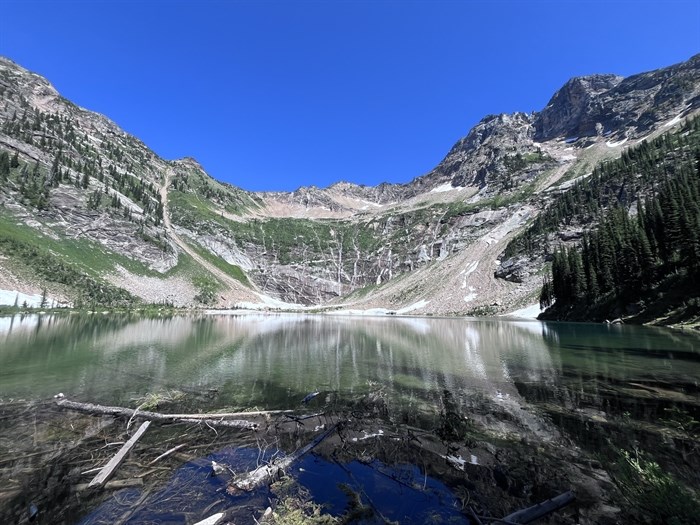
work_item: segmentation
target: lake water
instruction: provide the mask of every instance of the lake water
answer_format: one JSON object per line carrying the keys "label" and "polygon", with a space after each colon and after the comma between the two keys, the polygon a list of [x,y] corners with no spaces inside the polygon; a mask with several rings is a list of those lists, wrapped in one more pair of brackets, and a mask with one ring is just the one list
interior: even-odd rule
{"label": "lake water", "polygon": [[569,403],[574,401],[562,397],[575,383],[593,380],[610,384],[629,382],[662,384],[681,391],[697,389],[700,378],[700,338],[694,334],[645,327],[550,323],[488,319],[373,318],[279,315],[206,316],[142,319],[95,316],[17,316],[0,318],[0,398],[46,398],[60,392],[73,399],[108,404],[124,404],[148,393],[171,389],[190,391],[218,390],[218,396],[206,402],[209,408],[228,407],[294,408],[311,390],[355,397],[378,385],[385,389],[392,407],[431,412],[444,390],[478,392],[493,403],[528,404],[517,388],[522,384],[538,387],[538,395]]}
{"label": "lake water", "polygon": [[671,462],[676,452],[671,444],[665,451],[662,437],[650,444],[648,434],[661,427],[693,433],[700,418],[700,337],[694,333],[643,327],[487,319],[360,317],[246,314],[242,315],[207,315],[147,319],[107,315],[17,316],[0,318],[0,401],[49,399],[59,391],[75,401],[132,406],[146,394],[178,390],[190,397],[188,408],[203,410],[259,408],[264,409],[298,408],[305,395],[316,390],[322,393],[309,404],[319,406],[332,400],[351,400],[381,389],[392,417],[419,428],[435,428],[445,408],[445,392],[449,392],[460,411],[501,433],[515,430],[532,441],[550,442],[564,435],[593,450],[604,440],[620,439],[619,424],[611,430],[610,422],[626,422],[624,436],[631,448],[646,445]]}

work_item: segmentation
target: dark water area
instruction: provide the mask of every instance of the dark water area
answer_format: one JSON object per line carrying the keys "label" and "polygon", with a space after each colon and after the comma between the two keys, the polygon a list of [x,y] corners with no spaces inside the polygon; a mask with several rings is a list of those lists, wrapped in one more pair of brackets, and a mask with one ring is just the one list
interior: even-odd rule
{"label": "dark water area", "polygon": [[[178,411],[201,411],[298,408],[308,392],[321,392],[305,409],[319,410],[381,391],[385,421],[452,440],[466,463],[467,477],[504,491],[503,508],[550,493],[545,483],[513,481],[517,467],[502,481],[498,465],[549,447],[586,458],[587,464],[603,470],[622,453],[646,458],[688,488],[700,490],[700,337],[697,333],[655,328],[497,319],[445,319],[247,314],[187,316],[149,319],[113,315],[17,316],[0,318],[0,485],[0,502],[16,502],[20,491],[31,504],[31,492],[49,490],[28,478],[37,466],[31,455],[42,447],[64,447],[70,432],[46,404],[59,392],[76,401],[135,407],[149,394],[178,395]],[[456,480],[440,480],[439,471],[428,467],[444,461],[451,445],[432,459],[415,459],[409,452],[392,461],[378,453],[359,461],[346,456],[342,461],[323,454],[309,454],[296,463],[288,474],[331,514],[341,515],[351,503],[348,488],[385,519],[406,523],[468,523]],[[194,523],[193,516],[230,505],[265,509],[269,495],[263,491],[243,497],[227,495],[222,480],[209,476],[212,457],[245,471],[257,449],[243,444],[211,449],[197,459],[184,460],[158,491],[150,487],[137,512],[124,523]],[[116,520],[114,502],[96,500],[68,512],[59,523],[105,523]],[[127,506],[145,496],[143,489],[124,489],[113,496]],[[69,423],[85,434],[103,432],[80,419]],[[170,438],[164,428],[152,437],[148,447]],[[35,420],[22,426],[14,414],[27,413]],[[21,411],[21,407],[42,404],[42,413]],[[52,468],[60,470],[63,459],[55,459]],[[53,421],[37,430],[37,421]],[[539,454],[548,461],[564,460]],[[160,509],[157,501],[170,502]]]}
{"label": "dark water area", "polygon": [[[351,502],[346,489],[360,493],[372,506],[377,515],[369,519],[362,519],[363,523],[385,523],[383,518],[409,525],[423,525],[431,522],[470,523],[459,509],[459,502],[445,485],[421,472],[415,465],[388,466],[377,460],[367,463],[355,461],[344,464],[329,461],[314,454],[309,454],[300,460],[288,474],[293,479],[306,489],[313,500],[324,502],[324,510],[334,516],[343,516]],[[181,466],[160,491],[144,496],[144,490],[126,489],[120,492],[119,497],[107,501],[79,522],[80,525],[102,525],[118,522],[130,525],[150,523],[185,525],[189,515],[200,513],[206,515],[228,508],[236,507],[265,508],[271,495],[265,488],[253,494],[227,495],[225,478],[212,475],[211,461],[253,470],[261,460],[258,448],[228,448],[196,461]],[[139,509],[122,520],[125,510],[138,502]],[[236,522],[243,523],[245,515]],[[248,522],[255,523],[249,516]]]}

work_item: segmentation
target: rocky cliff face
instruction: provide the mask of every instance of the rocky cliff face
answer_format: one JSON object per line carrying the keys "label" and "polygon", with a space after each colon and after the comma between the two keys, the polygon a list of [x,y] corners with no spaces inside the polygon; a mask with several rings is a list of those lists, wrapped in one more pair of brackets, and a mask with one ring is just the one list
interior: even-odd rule
{"label": "rocky cliff face", "polygon": [[[624,79],[611,74],[571,79],[539,114],[491,115],[479,122],[432,171],[406,184],[382,184],[373,188],[341,181],[327,188],[303,187],[293,192],[250,193],[212,179],[193,158],[166,162],[106,118],[65,101],[46,80],[5,59],[0,59],[0,152],[14,159],[0,191],[0,268],[30,292],[47,286],[55,295],[73,299],[88,292],[67,278],[57,282],[42,272],[46,264],[65,264],[90,280],[90,287],[124,289],[144,301],[165,301],[183,305],[280,305],[280,301],[309,305],[350,304],[355,308],[381,307],[402,312],[477,313],[501,311],[513,305],[533,301],[535,268],[523,270],[509,261],[501,267],[499,256],[508,240],[533,218],[554,193],[564,191],[576,177],[585,176],[598,161],[620,155],[625,140],[662,132],[698,110],[700,103],[700,55],[685,63]],[[31,249],[39,252],[27,265],[23,263]],[[511,282],[494,278],[494,271],[509,278]]]}
{"label": "rocky cliff face", "polygon": [[571,79],[554,95],[548,104],[537,116],[534,123],[536,129],[535,140],[544,141],[560,138],[591,137],[598,135],[615,135],[632,138],[646,135],[661,122],[700,108],[700,88],[698,84],[698,69],[700,65],[700,55],[696,55],[686,62],[666,68],[625,78],[613,75],[594,75]]}

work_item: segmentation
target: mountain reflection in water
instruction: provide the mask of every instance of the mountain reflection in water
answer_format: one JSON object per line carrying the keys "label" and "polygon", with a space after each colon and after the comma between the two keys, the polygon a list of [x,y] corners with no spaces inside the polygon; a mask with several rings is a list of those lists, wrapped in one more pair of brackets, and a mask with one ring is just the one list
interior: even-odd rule
{"label": "mountain reflection in water", "polygon": [[[502,319],[371,317],[243,314],[148,318],[112,315],[17,316],[0,318],[0,398],[9,414],[25,409],[45,417],[47,447],[62,415],[42,402],[60,391],[73,400],[134,407],[149,393],[182,391],[177,410],[184,412],[249,409],[298,409],[307,393],[319,391],[305,409],[346,406],[379,392],[391,425],[406,424],[407,433],[422,428],[429,434],[458,444],[464,461],[476,470],[467,475],[483,477],[480,491],[501,490],[518,499],[532,477],[546,468],[545,480],[568,464],[565,484],[575,483],[584,488],[596,474],[581,481],[576,473],[604,450],[608,461],[619,457],[619,451],[642,451],[691,486],[700,468],[693,425],[700,417],[700,355],[697,334],[641,327],[529,322]],[[29,447],[11,469],[36,471],[30,441],[38,436],[32,425],[17,421],[12,432],[0,430],[0,455],[16,454],[17,431],[26,434],[19,442]],[[379,435],[372,425],[355,429],[357,441]],[[516,505],[493,493],[491,505]],[[420,466],[408,455],[407,470]],[[46,500],[60,502],[53,493],[46,493]],[[570,462],[580,457],[584,463],[575,467]],[[517,475],[520,466],[535,469]],[[549,452],[534,457],[550,443]],[[158,439],[151,430],[146,440]],[[503,465],[512,467],[507,477]]]}
{"label": "mountain reflection in water", "polygon": [[151,319],[123,316],[19,316],[0,318],[0,397],[46,398],[60,391],[74,399],[107,404],[127,404],[134,398],[166,389],[197,390],[215,389],[219,395],[206,401],[208,410],[226,407],[256,407],[274,409],[296,407],[308,392],[322,391],[316,403],[322,404],[330,395],[353,399],[377,387],[384,390],[390,409],[419,417],[440,411],[442,392],[450,390],[465,409],[492,407],[508,413],[525,428],[543,440],[556,431],[532,411],[522,409],[528,404],[521,394],[571,407],[574,402],[571,386],[593,379],[609,383],[647,379],[697,386],[700,367],[696,336],[642,327],[612,327],[601,325],[552,324],[498,319],[453,319],[275,315],[230,315],[190,316]]}

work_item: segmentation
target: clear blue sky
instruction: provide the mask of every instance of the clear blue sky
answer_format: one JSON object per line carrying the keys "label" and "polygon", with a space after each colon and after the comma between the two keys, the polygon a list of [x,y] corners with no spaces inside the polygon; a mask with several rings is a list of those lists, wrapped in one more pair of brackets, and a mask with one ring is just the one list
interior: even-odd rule
{"label": "clear blue sky", "polygon": [[105,114],[167,159],[195,156],[214,177],[251,190],[291,190],[303,185],[326,186],[340,179],[365,184],[408,181],[434,168],[453,144],[487,113],[539,110],[570,76],[608,72],[627,75],[676,63],[700,52],[700,3],[696,0],[527,1],[523,0],[461,1],[299,1],[13,0],[1,0],[0,53],[49,79],[64,96],[84,107]]}

